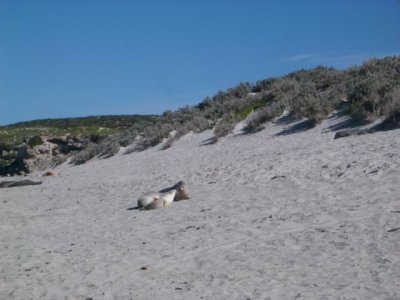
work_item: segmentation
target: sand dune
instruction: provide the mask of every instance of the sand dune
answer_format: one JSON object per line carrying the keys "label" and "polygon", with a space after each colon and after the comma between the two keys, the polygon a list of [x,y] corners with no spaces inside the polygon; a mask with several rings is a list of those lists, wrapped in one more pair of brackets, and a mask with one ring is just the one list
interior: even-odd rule
{"label": "sand dune", "polygon": [[[210,131],[199,134],[189,133],[164,152],[157,147],[143,152],[117,156],[104,160],[94,160],[75,168],[65,164],[55,169],[60,176],[43,179],[43,185],[0,190],[0,299],[159,299],[400,299],[400,229],[400,166],[400,129],[334,140],[334,132],[326,129],[344,120],[332,118],[314,128],[303,131],[294,124],[268,123],[266,130],[250,135],[231,135],[211,146],[198,146],[213,135]],[[191,200],[172,203],[170,207],[151,211],[128,210],[144,192],[165,188],[183,179],[190,188]],[[40,173],[29,176],[35,180],[39,178]]]}

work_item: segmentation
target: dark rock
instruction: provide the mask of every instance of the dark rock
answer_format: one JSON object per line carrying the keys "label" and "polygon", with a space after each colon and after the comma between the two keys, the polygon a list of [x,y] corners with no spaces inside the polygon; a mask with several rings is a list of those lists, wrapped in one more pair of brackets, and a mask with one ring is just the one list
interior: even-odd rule
{"label": "dark rock", "polygon": [[59,145],[66,145],[68,143],[66,139],[67,138],[59,137],[53,137],[46,140],[48,141],[48,142]]}
{"label": "dark rock", "polygon": [[20,161],[26,159],[34,157],[34,154],[33,156],[32,152],[27,145],[24,144],[20,146],[17,149],[16,159]]}
{"label": "dark rock", "polygon": [[88,143],[89,139],[84,138],[80,138],[72,136],[67,136],[65,137],[52,137],[48,139],[47,138],[47,142],[57,145],[57,147],[53,151],[53,153],[56,149],[57,153],[68,154],[71,152],[75,151],[79,151],[83,149]]}
{"label": "dark rock", "polygon": [[0,170],[0,176],[12,176],[20,173],[21,169],[22,171],[24,167],[23,165],[21,166],[19,161],[15,160],[9,165],[4,167],[1,167]]}

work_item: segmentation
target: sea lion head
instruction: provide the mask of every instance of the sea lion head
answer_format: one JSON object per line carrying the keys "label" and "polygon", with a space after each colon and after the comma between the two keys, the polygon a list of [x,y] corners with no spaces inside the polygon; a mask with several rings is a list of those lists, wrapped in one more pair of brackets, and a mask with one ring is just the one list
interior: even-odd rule
{"label": "sea lion head", "polygon": [[189,192],[187,186],[183,181],[179,181],[176,185],[175,187],[176,193],[174,200],[175,201],[185,200],[189,199]]}

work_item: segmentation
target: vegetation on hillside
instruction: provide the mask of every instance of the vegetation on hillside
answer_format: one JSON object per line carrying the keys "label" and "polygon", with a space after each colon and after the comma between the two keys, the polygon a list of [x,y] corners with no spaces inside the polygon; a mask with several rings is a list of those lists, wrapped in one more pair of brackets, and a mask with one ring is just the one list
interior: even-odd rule
{"label": "vegetation on hillside", "polygon": [[[39,145],[43,143],[42,136],[57,137],[68,135],[86,138],[92,142],[88,147],[88,150],[103,141],[101,148],[104,148],[108,156],[112,153],[112,147],[106,147],[110,136],[114,136],[113,139],[118,138],[121,144],[130,144],[133,140],[126,140],[124,143],[124,138],[117,135],[123,132],[128,132],[129,129],[137,124],[151,124],[161,118],[158,116],[126,115],[113,115],[109,116],[100,116],[73,118],[51,119],[37,120],[17,123],[5,126],[0,126],[0,168],[5,168],[11,165],[15,160],[18,146],[24,143],[31,147]],[[130,135],[123,134],[126,137]]]}
{"label": "vegetation on hillside", "polygon": [[[192,107],[187,106],[174,112],[169,111],[164,113],[158,121],[141,128],[135,127],[131,128],[130,133],[137,138],[127,152],[140,151],[166,140],[163,145],[162,149],[167,149],[178,139],[189,131],[200,132],[207,129],[214,128],[214,134],[217,139],[230,133],[237,123],[247,118],[245,132],[250,133],[260,130],[263,124],[279,116],[286,110],[292,120],[307,118],[315,125],[323,120],[336,109],[345,107],[345,113],[360,121],[371,122],[384,115],[388,120],[400,120],[400,56],[367,60],[362,66],[354,67],[347,70],[338,70],[321,66],[308,70],[300,70],[279,78],[270,78],[259,81],[254,84],[242,83],[225,91],[221,91],[212,97],[208,97],[198,104]],[[112,139],[115,144],[119,144],[119,137]],[[169,135],[174,129],[175,135]]]}
{"label": "vegetation on hillside", "polygon": [[37,120],[17,123],[5,126],[0,126],[0,142],[9,146],[14,146],[22,143],[35,136],[61,136],[69,134],[69,135],[86,137],[93,136],[109,136],[116,133],[130,128],[138,123],[150,123],[159,119],[159,116],[125,115],[113,115],[109,116],[100,116],[73,118],[53,119]]}
{"label": "vegetation on hillside", "polygon": [[100,127],[117,129],[128,128],[134,125],[134,124],[146,121],[150,121],[158,119],[158,116],[154,115],[104,115],[102,116],[94,116],[71,118],[47,119],[36,120],[24,122],[19,122],[11,125],[3,126],[3,128],[56,128],[62,130],[70,130],[76,128],[98,128]]}

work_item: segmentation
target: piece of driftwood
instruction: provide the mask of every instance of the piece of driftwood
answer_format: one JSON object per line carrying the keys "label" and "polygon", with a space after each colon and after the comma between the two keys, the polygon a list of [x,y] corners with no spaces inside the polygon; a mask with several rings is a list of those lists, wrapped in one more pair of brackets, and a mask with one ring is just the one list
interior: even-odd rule
{"label": "piece of driftwood", "polygon": [[18,180],[20,181],[4,181],[0,182],[0,188],[15,187],[25,186],[30,185],[38,185],[42,184],[42,181],[23,180]]}
{"label": "piece of driftwood", "polygon": [[369,134],[374,132],[372,130],[360,129],[353,129],[351,130],[347,130],[339,131],[335,134],[334,139],[337,139],[345,137],[361,135]]}

